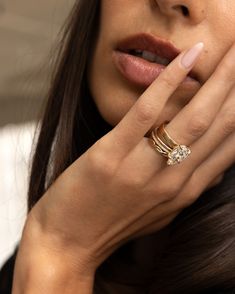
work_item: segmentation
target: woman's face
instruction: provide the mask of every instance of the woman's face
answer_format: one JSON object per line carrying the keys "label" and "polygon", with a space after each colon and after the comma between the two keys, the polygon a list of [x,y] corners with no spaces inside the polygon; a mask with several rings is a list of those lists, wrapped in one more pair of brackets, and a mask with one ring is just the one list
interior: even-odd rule
{"label": "woman's face", "polygon": [[[158,122],[165,120],[169,120],[173,117],[184,107],[211,75],[226,52],[235,40],[235,0],[230,0],[120,0],[101,0],[101,11],[100,28],[96,45],[94,49],[94,53],[91,58],[88,73],[89,86],[95,102],[102,116],[107,122],[113,126],[117,124],[148,86],[140,83],[142,76],[133,69],[133,56],[131,60],[131,69],[129,64],[125,70],[130,72],[127,75],[122,72],[119,67],[114,61],[115,51],[123,39],[142,33],[146,33],[171,42],[175,47],[182,51],[200,41],[204,42],[205,46],[204,51],[201,56],[194,69],[197,74],[197,81],[182,84],[170,98],[161,115]],[[125,68],[125,60],[122,55],[122,68]],[[156,93],[156,99],[162,94]],[[145,80],[145,74],[142,79]]]}

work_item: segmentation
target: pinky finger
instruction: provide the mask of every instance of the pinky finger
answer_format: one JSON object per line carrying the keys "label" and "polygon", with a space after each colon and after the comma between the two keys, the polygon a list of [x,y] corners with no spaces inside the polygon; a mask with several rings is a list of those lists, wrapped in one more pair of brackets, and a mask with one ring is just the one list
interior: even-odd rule
{"label": "pinky finger", "polygon": [[[133,239],[141,237],[152,234],[159,231],[168,226],[181,211],[183,209],[180,209],[180,210],[172,212],[169,214],[165,213],[167,214],[160,220],[156,220],[140,230],[134,234],[134,235]],[[154,237],[155,239],[157,238],[155,237]],[[158,239],[157,242],[159,242]]]}

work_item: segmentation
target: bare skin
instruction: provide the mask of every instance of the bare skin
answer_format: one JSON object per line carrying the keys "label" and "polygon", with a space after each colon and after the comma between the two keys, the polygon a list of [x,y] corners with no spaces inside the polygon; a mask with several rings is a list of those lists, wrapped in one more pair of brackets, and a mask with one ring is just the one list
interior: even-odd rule
{"label": "bare skin", "polygon": [[[90,69],[88,77],[92,96],[103,118],[114,127],[117,124],[146,89],[139,88],[134,86],[122,77],[115,67],[112,61],[112,54],[119,41],[129,36],[142,32],[148,33],[170,41],[178,48],[182,51],[192,46],[199,41],[205,42],[205,49],[194,68],[198,74],[200,83],[189,89],[181,84],[168,100],[160,116],[155,120],[170,120],[191,100],[199,89],[210,77],[227,51],[231,46],[235,40],[235,5],[234,0],[198,0],[196,1],[188,0],[101,0],[101,17],[99,34],[96,42],[93,56],[90,56]],[[188,9],[189,16],[184,16],[180,6],[183,6]]]}
{"label": "bare skin", "polygon": [[79,286],[81,294],[92,293],[92,286],[95,270],[112,252],[127,241],[156,232],[167,226],[181,210],[192,204],[210,184],[216,178],[235,162],[235,152],[233,146],[235,142],[235,128],[234,103],[235,89],[234,85],[235,73],[234,61],[235,55],[235,43],[228,51],[211,76],[187,105],[171,120],[166,130],[183,144],[191,146],[192,153],[189,160],[186,160],[179,165],[170,167],[166,165],[165,159],[152,148],[146,135],[153,127],[171,95],[180,85],[190,69],[184,68],[180,62],[183,53],[179,55],[147,89],[139,98],[113,130],[99,140],[66,170],[57,180],[34,207],[28,217],[16,263],[13,294],[28,293],[57,293],[75,293]]}
{"label": "bare skin", "polygon": [[[194,68],[199,78],[199,83],[190,88],[186,87],[181,84],[169,98],[160,115],[156,116],[155,126],[166,120],[171,121],[187,104],[196,94],[201,87],[208,81],[225,54],[235,40],[235,5],[234,0],[223,1],[219,0],[199,0],[195,1],[189,0],[111,0],[101,0],[101,18],[99,34],[95,45],[94,54],[90,58],[90,66],[88,74],[89,85],[93,98],[102,117],[112,126],[116,126],[143,93],[147,89],[137,87],[124,79],[116,69],[112,61],[112,53],[120,40],[131,35],[141,32],[146,32],[173,42],[175,46],[181,50],[185,50],[198,41],[204,41],[205,48]],[[165,241],[160,232],[155,234],[154,251],[148,250],[148,257],[145,249],[148,243],[153,243],[153,238],[142,237],[135,240],[132,248],[136,245],[136,249],[131,252],[137,263],[141,267],[154,260],[151,256],[156,255],[156,244]],[[181,127],[175,126],[172,136],[182,142],[181,133],[183,125]],[[138,167],[142,168],[142,164],[146,164],[148,157],[138,160]],[[222,172],[211,185],[219,184],[223,177]],[[187,8],[189,15],[185,16],[181,7]],[[212,102],[216,100],[217,96],[210,95]],[[161,94],[160,92],[156,94],[156,100]],[[208,107],[202,103],[201,108]],[[210,107],[215,107],[211,102]],[[162,230],[167,231],[167,226]],[[196,114],[200,117],[200,111]]]}
{"label": "bare skin", "polygon": [[[199,0],[195,1],[185,0],[101,0],[101,24],[98,40],[90,64],[88,75],[90,89],[95,102],[103,118],[115,128],[100,140],[63,173],[37,204],[28,217],[21,243],[16,265],[13,294],[42,293],[76,293],[78,288],[81,294],[92,293],[94,273],[98,265],[117,248],[129,240],[136,240],[135,256],[139,263],[148,263],[145,256],[141,255],[141,246],[145,247],[149,242],[149,234],[154,233],[159,236],[158,243],[162,241],[161,233],[180,211],[194,202],[203,191],[216,184],[222,179],[224,171],[234,163],[235,155],[233,146],[235,141],[234,130],[234,87],[235,69],[234,65],[235,49],[229,50],[234,42],[235,12],[234,0]],[[188,73],[179,66],[179,57],[167,69],[148,89],[140,89],[130,84],[117,73],[111,60],[111,54],[117,42],[124,37],[142,31],[169,39],[183,51],[199,41],[205,42],[205,49],[193,68],[199,73],[200,83],[189,89],[183,87],[181,81]],[[190,158],[178,166],[167,167],[165,160],[150,147],[147,138],[149,131],[164,120],[172,120],[167,129],[174,139],[183,144],[190,145],[192,150]],[[189,16],[185,17],[182,12],[181,4],[188,8]]]}

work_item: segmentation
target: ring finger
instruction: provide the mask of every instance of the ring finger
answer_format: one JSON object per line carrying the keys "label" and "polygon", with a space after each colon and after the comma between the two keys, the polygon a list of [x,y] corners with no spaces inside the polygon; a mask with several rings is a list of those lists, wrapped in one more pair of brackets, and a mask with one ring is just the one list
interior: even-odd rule
{"label": "ring finger", "polygon": [[[166,127],[166,129],[169,134],[173,134],[174,140],[186,145],[191,145],[195,140],[200,138],[205,131],[209,128],[227,97],[228,97],[229,92],[234,84],[235,68],[230,60],[235,56],[235,44],[225,57],[223,61],[205,85],[201,89],[187,106],[178,113],[175,117]],[[156,156],[156,152],[150,145],[149,141],[144,137],[142,141],[136,146],[128,156],[128,166],[132,166],[132,175],[140,176],[144,179],[146,171],[148,170],[148,176],[146,173],[146,178],[152,179],[158,170],[164,170],[165,166],[167,168],[166,161],[162,156]],[[207,150],[202,157],[201,160],[206,157],[206,152],[208,152],[207,157],[212,149],[224,138],[226,134],[221,132],[221,122],[215,127],[215,131],[208,135],[208,145],[206,140],[204,141],[203,146],[207,146]],[[179,166],[184,169],[184,181],[192,173],[195,168],[195,164],[192,164],[192,157]],[[166,172],[169,176],[171,172],[175,173],[175,168],[170,169],[166,168]],[[230,125],[233,119],[229,119],[229,123]],[[199,157],[197,157],[197,165],[199,162]],[[234,109],[229,105],[228,109]],[[217,142],[213,139],[217,137]],[[138,161],[134,160],[138,157]],[[130,161],[131,157],[134,159]],[[228,120],[225,115],[226,121]]]}
{"label": "ring finger", "polygon": [[[189,158],[182,163],[180,167],[177,166],[171,169],[166,168],[162,171],[160,177],[158,174],[158,178],[163,177],[169,177],[171,174],[180,173],[180,180],[182,183],[188,179],[198,167],[206,161],[210,156],[225,140],[230,134],[234,132],[235,126],[235,118],[234,114],[235,110],[235,86],[229,94],[229,95],[221,110],[212,124],[204,135],[192,145],[191,149],[192,153]],[[181,169],[179,173],[179,168]]]}
{"label": "ring finger", "polygon": [[[209,183],[219,175],[223,173],[230,167],[235,163],[235,151],[233,147],[235,143],[235,132],[227,138],[225,142],[218,147],[213,153],[195,172],[188,182],[176,197],[157,206],[147,213],[139,222],[141,221],[147,224],[145,228],[143,228],[139,231],[138,236],[140,236],[148,232],[153,232],[158,230],[162,228],[162,222],[166,225],[185,208],[193,204],[207,188]],[[138,221],[135,225],[138,227]],[[164,223],[166,220],[166,224]],[[155,184],[156,187],[156,181]],[[154,188],[154,182],[153,185]]]}

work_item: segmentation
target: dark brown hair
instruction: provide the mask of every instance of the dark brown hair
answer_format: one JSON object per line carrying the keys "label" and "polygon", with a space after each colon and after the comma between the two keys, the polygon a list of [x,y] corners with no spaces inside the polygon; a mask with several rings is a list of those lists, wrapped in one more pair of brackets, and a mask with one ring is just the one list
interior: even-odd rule
{"label": "dark brown hair", "polygon": [[[170,237],[161,259],[157,261],[154,269],[149,272],[133,271],[135,266],[129,256],[133,240],[127,243],[117,250],[98,268],[95,283],[95,294],[105,294],[104,284],[108,281],[115,281],[123,284],[143,286],[143,293],[155,294],[176,293],[213,293],[217,290],[235,288],[235,170],[233,166],[226,173],[222,183],[204,193],[195,203],[183,211],[170,225]],[[36,203],[48,188],[65,169],[102,136],[113,128],[104,121],[94,103],[88,88],[86,77],[86,71],[89,59],[93,51],[99,28],[100,0],[81,0],[76,3],[69,19],[65,27],[63,37],[59,43],[59,50],[55,65],[55,69],[40,129],[31,169],[30,181],[28,193],[28,211]]]}

